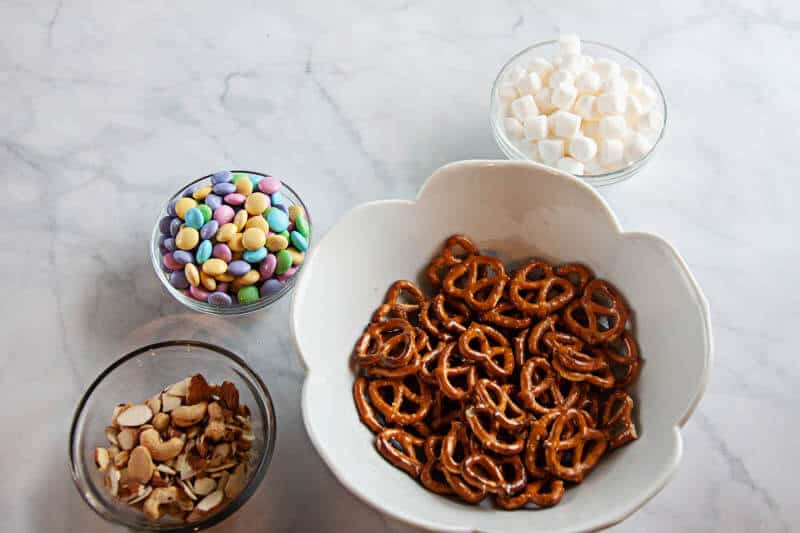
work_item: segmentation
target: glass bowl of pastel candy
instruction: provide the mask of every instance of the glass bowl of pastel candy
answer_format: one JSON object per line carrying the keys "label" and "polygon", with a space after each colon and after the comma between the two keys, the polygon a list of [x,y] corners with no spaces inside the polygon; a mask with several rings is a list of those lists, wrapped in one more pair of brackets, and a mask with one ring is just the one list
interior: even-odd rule
{"label": "glass bowl of pastel candy", "polygon": [[302,266],[311,239],[311,220],[301,199],[293,189],[275,177],[254,171],[224,170],[195,180],[185,186],[169,200],[154,227],[151,245],[151,258],[155,272],[169,293],[180,302],[193,310],[216,315],[241,315],[267,307],[292,289],[297,274]]}
{"label": "glass bowl of pastel candy", "polygon": [[490,120],[496,143],[509,159],[534,161],[568,172],[595,186],[612,184],[632,177],[648,162],[664,133],[667,114],[666,102],[662,89],[650,71],[633,57],[609,45],[580,39],[573,33],[554,40],[538,43],[516,54],[502,68],[493,85],[490,106]]}

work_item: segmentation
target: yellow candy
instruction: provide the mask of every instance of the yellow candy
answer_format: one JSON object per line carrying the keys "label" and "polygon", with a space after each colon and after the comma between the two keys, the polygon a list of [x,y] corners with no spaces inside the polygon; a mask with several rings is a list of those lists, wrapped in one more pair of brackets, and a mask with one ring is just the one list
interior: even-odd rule
{"label": "yellow candy", "polygon": [[225,273],[227,270],[227,263],[221,259],[217,258],[212,258],[203,263],[202,267],[202,271],[209,275],[213,276],[219,280],[218,276]]}
{"label": "yellow candy", "polygon": [[293,247],[291,247],[287,250],[292,258],[292,265],[296,266],[302,263],[304,259],[304,253],[301,252]]}
{"label": "yellow candy", "polygon": [[250,195],[253,191],[253,185],[249,178],[243,177],[235,181],[236,191],[237,193],[242,194],[246,196]]}
{"label": "yellow candy", "polygon": [[288,240],[284,236],[277,234],[272,234],[267,238],[266,243],[267,248],[271,252],[276,252],[284,249],[288,247]]}
{"label": "yellow candy", "polygon": [[217,281],[222,283],[225,282],[230,282],[234,280],[235,278],[234,276],[226,272],[226,273],[215,275],[214,277]]}
{"label": "yellow candy", "polygon": [[298,205],[292,205],[288,207],[288,213],[290,221],[294,222],[296,217],[299,215],[305,215],[302,207]]}
{"label": "yellow candy", "polygon": [[240,252],[244,251],[243,239],[243,235],[240,233],[236,233],[227,243],[232,252]]}
{"label": "yellow candy", "polygon": [[201,201],[203,200],[211,193],[212,189],[211,187],[203,187],[201,188],[196,190],[192,195],[195,200]]}
{"label": "yellow candy", "polygon": [[200,272],[200,282],[206,290],[210,291],[214,291],[217,285],[217,281],[213,277],[209,275],[204,272]]}
{"label": "yellow candy", "polygon": [[238,231],[242,231],[245,227],[246,223],[248,219],[248,213],[244,210],[240,210],[235,216],[233,221]]}
{"label": "yellow candy", "polygon": [[179,249],[188,251],[194,249],[197,245],[199,241],[199,234],[196,229],[188,227],[183,227],[178,233],[175,238],[176,245]]}
{"label": "yellow candy", "polygon": [[197,206],[197,202],[192,198],[187,198],[185,197],[178,200],[175,205],[175,209],[177,216],[183,220],[187,211],[192,208]]}
{"label": "yellow candy", "polygon": [[184,268],[184,273],[189,283],[193,286],[197,287],[200,283],[200,274],[196,266],[191,263],[187,263]]}
{"label": "yellow candy", "polygon": [[245,204],[245,208],[248,213],[252,215],[258,215],[263,213],[270,205],[269,197],[263,193],[259,192],[255,192],[247,197]]}
{"label": "yellow candy", "polygon": [[264,231],[258,228],[248,228],[243,234],[243,245],[248,250],[256,250],[263,247],[266,242],[266,235]]}
{"label": "yellow candy", "polygon": [[224,243],[230,241],[231,239],[238,231],[236,225],[232,223],[226,223],[221,226],[218,230],[216,236],[217,242]]}
{"label": "yellow candy", "polygon": [[237,291],[241,288],[248,285],[252,285],[260,280],[260,275],[258,270],[250,270],[245,274],[234,279],[232,286],[233,291]]}
{"label": "yellow candy", "polygon": [[268,224],[266,220],[261,214],[255,215],[250,218],[245,225],[245,229],[253,228],[257,228],[262,230],[266,234],[269,230]]}

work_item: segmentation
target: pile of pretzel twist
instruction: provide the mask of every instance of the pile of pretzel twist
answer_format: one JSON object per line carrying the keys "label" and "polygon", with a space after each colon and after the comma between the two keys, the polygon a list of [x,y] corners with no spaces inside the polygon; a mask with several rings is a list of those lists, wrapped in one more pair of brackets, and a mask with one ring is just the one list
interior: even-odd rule
{"label": "pile of pretzel twist", "polygon": [[437,294],[429,300],[412,281],[396,281],[356,344],[353,357],[359,373],[352,391],[361,421],[376,434],[376,448],[383,457],[435,493],[455,496],[474,505],[491,493],[498,508],[547,507],[560,503],[566,485],[580,483],[606,452],[638,438],[632,418],[633,400],[624,389],[637,379],[640,360],[635,339],[626,328],[629,311],[618,291],[607,282],[594,278],[589,268],[575,263],[554,267],[544,261],[532,260],[509,276],[499,259],[482,255],[470,239],[456,234],[447,240],[441,253],[431,261],[425,274]]}

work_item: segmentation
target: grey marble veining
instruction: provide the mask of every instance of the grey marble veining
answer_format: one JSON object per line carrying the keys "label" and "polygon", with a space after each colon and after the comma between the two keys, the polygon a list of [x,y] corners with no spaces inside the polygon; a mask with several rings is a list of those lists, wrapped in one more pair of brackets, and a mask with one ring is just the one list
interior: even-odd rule
{"label": "grey marble veining", "polygon": [[644,61],[662,83],[669,105],[668,132],[653,161],[631,181],[602,190],[627,229],[659,232],[681,251],[710,299],[717,353],[707,394],[685,429],[684,460],[672,483],[616,531],[789,531],[799,524],[794,459],[799,441],[796,342],[800,296],[794,279],[800,262],[796,134],[800,70],[793,67],[800,30],[800,8],[791,1],[657,2],[408,2],[116,2],[7,0],[0,2],[0,152],[6,225],[0,236],[3,350],[0,356],[0,394],[5,406],[0,508],[7,531],[108,531],[112,527],[93,514],[76,493],[67,470],[67,432],[75,402],[96,374],[128,349],[159,339],[186,337],[210,340],[242,353],[264,378],[274,395],[280,429],[273,465],[255,497],[217,531],[412,531],[361,504],[336,482],[315,453],[303,429],[299,407],[302,370],[295,357],[287,326],[288,299],[256,317],[237,320],[212,319],[187,313],[160,288],[146,256],[147,240],[162,200],[188,179],[223,167],[264,169],[294,184],[311,207],[317,237],[348,209],[363,201],[389,197],[412,198],[419,185],[438,166],[457,159],[499,157],[488,126],[488,93],[497,70],[513,52],[565,30],[618,46]]}

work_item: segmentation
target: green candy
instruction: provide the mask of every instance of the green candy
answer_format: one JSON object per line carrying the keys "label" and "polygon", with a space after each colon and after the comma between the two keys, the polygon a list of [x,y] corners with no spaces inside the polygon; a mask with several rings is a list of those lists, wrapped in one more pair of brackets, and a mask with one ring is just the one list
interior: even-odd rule
{"label": "green candy", "polygon": [[233,174],[233,175],[230,182],[235,184],[237,180],[244,178],[249,179],[249,178],[246,174],[236,173],[237,174]]}
{"label": "green candy", "polygon": [[273,207],[268,207],[268,208],[264,210],[262,214],[265,219],[267,218],[269,213],[274,209],[277,209]]}
{"label": "green candy", "polygon": [[209,221],[212,217],[212,211],[208,205],[202,204],[197,208],[201,211],[204,219],[204,223]]}
{"label": "green candy", "polygon": [[280,235],[286,238],[288,242],[289,240],[290,242],[290,234],[287,229],[282,232],[278,233],[278,235]]}
{"label": "green candy", "polygon": [[298,215],[295,219],[294,223],[295,225],[295,229],[302,235],[307,239],[309,238],[310,230],[307,219],[302,215]]}
{"label": "green candy", "polygon": [[251,285],[243,287],[238,291],[237,296],[239,303],[243,303],[243,304],[255,302],[259,299],[259,291],[255,286]]}
{"label": "green candy", "polygon": [[275,271],[275,274],[279,275],[283,274],[291,268],[292,262],[292,257],[288,250],[284,249],[279,251],[276,255],[277,263]]}

